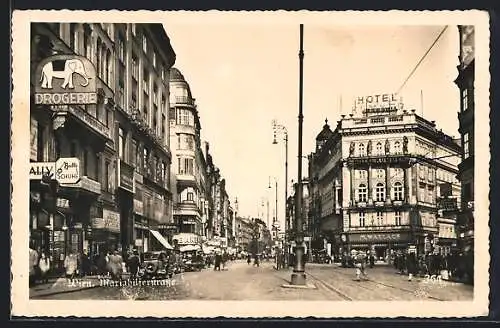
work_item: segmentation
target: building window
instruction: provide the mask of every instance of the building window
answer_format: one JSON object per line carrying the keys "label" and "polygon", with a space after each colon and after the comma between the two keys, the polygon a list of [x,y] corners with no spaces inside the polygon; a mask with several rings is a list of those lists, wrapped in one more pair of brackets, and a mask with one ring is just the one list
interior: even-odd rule
{"label": "building window", "polygon": [[376,201],[381,202],[385,200],[385,188],[384,184],[380,183],[379,182],[376,186]]}
{"label": "building window", "polygon": [[365,225],[365,214],[364,212],[360,212],[359,215],[359,225],[360,227],[364,227]]}
{"label": "building window", "polygon": [[466,111],[467,110],[469,105],[468,88],[464,88],[462,91],[461,97],[462,99],[462,111]]}
{"label": "building window", "polygon": [[151,173],[150,170],[149,160],[150,158],[149,149],[148,149],[145,147],[144,146],[143,153],[143,163],[145,170],[147,173]]}
{"label": "building window", "polygon": [[181,134],[177,134],[177,149],[180,150],[181,148]]}
{"label": "building window", "polygon": [[37,161],[42,162],[44,161],[44,144],[45,140],[44,135],[44,126],[38,122],[37,125]]}
{"label": "building window", "polygon": [[88,155],[88,151],[89,150],[85,149],[83,151],[83,161],[82,165],[83,169],[83,174],[84,176],[88,176],[88,170],[89,164]]}
{"label": "building window", "polygon": [[358,150],[359,156],[365,156],[366,154],[365,149],[365,145],[362,143],[358,145]]}
{"label": "building window", "polygon": [[119,139],[118,146],[119,158],[124,161],[125,140],[124,131],[120,126],[119,129]]}
{"label": "building window", "polygon": [[166,177],[166,166],[165,162],[162,161],[161,164],[161,180],[164,181],[165,181]]}
{"label": "building window", "polygon": [[377,212],[377,224],[378,226],[382,226],[384,225],[384,221],[383,212]]}
{"label": "building window", "polygon": [[108,48],[106,51],[106,59],[105,76],[106,82],[108,85],[108,86],[112,87],[111,83],[112,83],[113,78],[112,71],[112,66],[113,62],[111,58],[111,52]]}
{"label": "building window", "polygon": [[394,185],[393,190],[394,188],[394,200],[398,201],[402,201],[403,199],[403,186],[401,182],[396,182]]}
{"label": "building window", "polygon": [[366,202],[367,200],[367,188],[365,184],[360,184],[358,190],[358,198],[359,202]]}
{"label": "building window", "polygon": [[395,224],[396,226],[400,226],[402,224],[401,213],[400,211],[395,211]]}
{"label": "building window", "polygon": [[469,136],[469,132],[468,132],[463,135],[463,153],[464,159],[468,159],[470,155],[470,151],[469,144],[470,146]]}
{"label": "building window", "polygon": [[376,145],[376,155],[381,156],[379,155],[383,155],[383,148],[382,143],[378,142]]}
{"label": "building window", "polygon": [[109,191],[110,191],[110,179],[109,175],[110,171],[110,165],[111,165],[109,160],[107,160],[105,161],[104,174],[104,190]]}
{"label": "building window", "polygon": [[84,28],[83,47],[83,53],[84,55],[87,59],[92,60],[92,46],[90,42],[89,42],[91,39],[91,31],[89,26],[87,25],[86,24]]}
{"label": "building window", "polygon": [[361,170],[360,169],[359,174],[360,179],[366,179],[367,176],[366,171],[367,170]]}
{"label": "building window", "polygon": [[395,154],[401,154],[402,152],[401,147],[401,143],[398,141],[397,140],[394,144],[394,150]]}
{"label": "building window", "polygon": [[132,53],[132,61],[131,65],[132,67],[131,72],[132,76],[135,80],[136,81],[138,80],[139,70],[138,60],[136,54],[134,53]]}
{"label": "building window", "polygon": [[190,202],[194,201],[194,199],[193,192],[188,192],[187,195],[187,201],[192,201]]}
{"label": "building window", "polygon": [[133,36],[136,36],[137,35],[136,24],[131,24],[132,32]]}
{"label": "building window", "polygon": [[101,156],[98,154],[96,154],[95,161],[95,170],[94,172],[96,182],[101,180],[100,174]]}
{"label": "building window", "polygon": [[156,68],[157,65],[156,54],[157,53],[153,52],[153,66]]}
{"label": "building window", "polygon": [[78,46],[77,48],[77,44],[76,25],[78,24],[72,23],[70,23],[70,36],[69,34],[70,40],[70,47],[73,51],[77,52]]}
{"label": "building window", "polygon": [[125,44],[124,39],[125,39],[122,34],[123,33],[120,33],[118,39],[119,37],[118,44],[118,57],[120,61],[120,62],[124,63],[125,61]]}
{"label": "building window", "polygon": [[144,69],[143,72],[143,89],[144,93],[149,95],[149,73],[147,69]]}
{"label": "building window", "polygon": [[431,186],[429,186],[428,189],[428,203],[429,203],[433,204],[434,202],[434,188]]}

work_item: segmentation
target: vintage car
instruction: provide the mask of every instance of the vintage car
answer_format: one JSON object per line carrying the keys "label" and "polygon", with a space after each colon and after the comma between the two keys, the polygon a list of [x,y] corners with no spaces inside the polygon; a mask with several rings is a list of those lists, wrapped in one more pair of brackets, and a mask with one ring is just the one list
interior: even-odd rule
{"label": "vintage car", "polygon": [[171,267],[169,263],[167,254],[163,251],[156,251],[152,252],[147,252],[143,254],[143,260],[141,264],[139,271],[139,277],[146,279],[163,279],[167,277],[171,277],[173,274]]}

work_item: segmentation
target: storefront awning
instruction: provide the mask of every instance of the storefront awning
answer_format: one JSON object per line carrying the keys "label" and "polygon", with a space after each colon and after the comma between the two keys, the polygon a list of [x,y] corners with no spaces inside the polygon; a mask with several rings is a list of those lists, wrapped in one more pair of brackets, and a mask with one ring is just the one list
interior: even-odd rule
{"label": "storefront awning", "polygon": [[159,242],[167,249],[172,250],[173,248],[168,242],[158,231],[154,230],[150,230],[150,231]]}

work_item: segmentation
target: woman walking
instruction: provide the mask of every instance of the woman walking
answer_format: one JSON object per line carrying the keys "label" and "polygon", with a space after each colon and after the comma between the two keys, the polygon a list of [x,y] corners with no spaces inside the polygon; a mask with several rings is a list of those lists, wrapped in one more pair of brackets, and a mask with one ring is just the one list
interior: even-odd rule
{"label": "woman walking", "polygon": [[407,256],[406,260],[406,264],[408,273],[408,281],[412,281],[413,275],[417,273],[417,264],[416,257],[414,252],[410,252]]}
{"label": "woman walking", "polygon": [[41,256],[39,263],[40,273],[40,277],[41,281],[47,283],[48,281],[48,275],[50,268],[50,261],[48,257],[47,257],[45,253],[42,253]]}

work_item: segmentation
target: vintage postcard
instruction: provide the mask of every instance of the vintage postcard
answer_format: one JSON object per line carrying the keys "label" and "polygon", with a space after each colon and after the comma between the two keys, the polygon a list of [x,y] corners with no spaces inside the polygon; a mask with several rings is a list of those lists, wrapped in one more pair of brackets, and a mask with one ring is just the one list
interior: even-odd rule
{"label": "vintage postcard", "polygon": [[408,12],[285,12],[35,11],[13,12],[12,189],[12,312],[14,316],[142,317],[464,317],[488,314],[489,273],[489,36],[488,13],[477,11]]}

